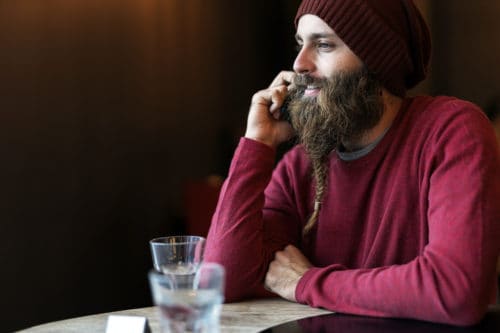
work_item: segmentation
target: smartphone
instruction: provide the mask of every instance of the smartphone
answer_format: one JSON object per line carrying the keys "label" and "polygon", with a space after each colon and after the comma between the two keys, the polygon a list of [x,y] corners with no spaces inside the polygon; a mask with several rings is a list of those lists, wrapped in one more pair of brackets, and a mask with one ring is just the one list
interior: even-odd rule
{"label": "smartphone", "polygon": [[292,95],[288,94],[285,99],[282,106],[280,108],[280,119],[288,122],[291,123],[290,115],[289,112],[288,107],[291,100],[291,96]]}

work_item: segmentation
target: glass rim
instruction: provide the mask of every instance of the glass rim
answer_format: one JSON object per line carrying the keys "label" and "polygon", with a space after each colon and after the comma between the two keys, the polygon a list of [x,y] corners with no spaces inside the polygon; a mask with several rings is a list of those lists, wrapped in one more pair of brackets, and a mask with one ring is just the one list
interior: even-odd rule
{"label": "glass rim", "polygon": [[[152,245],[176,245],[187,244],[193,242],[205,241],[206,243],[206,238],[201,236],[191,235],[173,235],[171,236],[164,236],[151,239],[149,242]],[[180,241],[173,243],[166,241],[169,239],[173,239],[180,240]]]}

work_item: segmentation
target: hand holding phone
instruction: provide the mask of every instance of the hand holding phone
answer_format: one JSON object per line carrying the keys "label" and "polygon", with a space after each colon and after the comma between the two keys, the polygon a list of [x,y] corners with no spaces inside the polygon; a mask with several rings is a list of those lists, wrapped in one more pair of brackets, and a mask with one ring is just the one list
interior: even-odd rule
{"label": "hand holding phone", "polygon": [[[267,89],[260,90],[253,95],[248,116],[245,137],[257,141],[261,142],[271,147],[275,148],[279,145],[291,139],[295,134],[293,128],[283,120],[290,120],[287,109],[288,103],[292,98],[286,96],[291,94],[289,90],[294,72],[281,72]],[[281,101],[285,103],[278,103]]]}

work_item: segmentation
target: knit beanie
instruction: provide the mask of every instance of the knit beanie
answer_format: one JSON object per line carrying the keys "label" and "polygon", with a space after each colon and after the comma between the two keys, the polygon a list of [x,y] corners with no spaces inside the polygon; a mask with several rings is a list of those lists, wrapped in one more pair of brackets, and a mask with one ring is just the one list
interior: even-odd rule
{"label": "knit beanie", "polygon": [[301,16],[308,14],[316,15],[328,24],[342,40],[364,63],[367,67],[381,82],[387,90],[398,96],[405,96],[406,90],[413,87],[426,77],[431,51],[431,41],[429,30],[419,11],[411,0],[303,0],[298,10],[295,20],[296,27]]}

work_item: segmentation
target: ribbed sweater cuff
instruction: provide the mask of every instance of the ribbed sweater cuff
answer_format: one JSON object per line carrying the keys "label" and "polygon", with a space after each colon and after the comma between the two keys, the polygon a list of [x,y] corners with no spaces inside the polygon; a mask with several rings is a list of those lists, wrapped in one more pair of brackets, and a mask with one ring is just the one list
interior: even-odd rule
{"label": "ribbed sweater cuff", "polygon": [[295,297],[298,303],[307,304],[308,304],[308,296],[307,294],[310,289],[309,285],[312,279],[315,275],[315,274],[321,270],[321,268],[318,268],[314,267],[310,269],[301,277],[296,287],[295,293]]}

